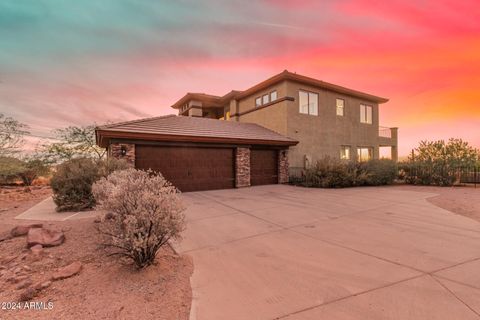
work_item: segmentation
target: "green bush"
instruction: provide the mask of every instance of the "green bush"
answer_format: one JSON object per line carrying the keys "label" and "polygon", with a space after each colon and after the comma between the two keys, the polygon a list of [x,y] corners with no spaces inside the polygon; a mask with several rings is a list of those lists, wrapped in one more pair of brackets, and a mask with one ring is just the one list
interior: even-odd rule
{"label": "green bush", "polygon": [[25,170],[24,163],[19,159],[12,157],[0,157],[0,184],[10,184],[14,182],[19,179],[19,174]]}
{"label": "green bush", "polygon": [[129,166],[125,161],[112,159],[97,161],[87,158],[80,158],[67,161],[59,165],[51,180],[50,184],[54,194],[53,199],[57,206],[57,211],[83,210],[92,208],[95,204],[95,200],[92,191],[92,185],[102,177],[106,177],[115,170],[127,169]]}
{"label": "green bush", "polygon": [[398,174],[398,169],[396,164],[394,161],[386,159],[382,159],[378,160],[371,160],[367,162],[361,163],[357,165],[359,169],[357,172],[356,185],[368,185],[372,186],[385,185],[392,184],[396,178]]}
{"label": "green bush", "polygon": [[292,179],[292,183],[308,187],[333,188],[342,188],[356,186],[372,186],[392,184],[397,176],[397,166],[394,161],[384,159],[358,163],[351,162],[347,162],[329,157],[325,157],[317,162],[312,168],[307,169],[302,177]]}
{"label": "green bush", "polygon": [[41,160],[34,157],[25,159],[23,160],[12,157],[0,157],[0,184],[9,184],[14,183],[19,180],[21,180],[25,186],[30,186],[36,178],[42,175],[45,175],[49,173],[49,167]]}
{"label": "green bush", "polygon": [[434,141],[421,141],[418,147],[413,150],[407,162],[400,163],[400,167],[404,177],[405,182],[410,184],[427,185],[450,186],[460,181],[461,173],[466,171],[473,170],[480,160],[480,154],[478,150],[468,144],[469,143],[460,139],[452,139],[446,141],[442,140]]}
{"label": "green bush", "polygon": [[311,187],[334,188],[339,188],[348,187],[353,185],[353,175],[350,167],[341,161],[328,157],[326,157],[321,160],[317,161],[315,165],[311,168],[306,170],[305,177],[305,186]]}

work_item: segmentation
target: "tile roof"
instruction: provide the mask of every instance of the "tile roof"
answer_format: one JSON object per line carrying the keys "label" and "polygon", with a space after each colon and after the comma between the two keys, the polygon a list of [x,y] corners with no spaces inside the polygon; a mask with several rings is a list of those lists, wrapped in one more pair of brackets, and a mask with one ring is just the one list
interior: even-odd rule
{"label": "tile roof", "polygon": [[109,144],[103,139],[114,138],[121,138],[125,137],[140,139],[145,138],[149,140],[170,141],[177,141],[237,143],[239,142],[252,144],[293,145],[297,144],[298,142],[254,123],[247,123],[232,121],[226,121],[204,118],[170,115],[164,116],[137,120],[101,126],[96,128],[97,136],[97,143],[103,146]]}
{"label": "tile roof", "polygon": [[184,104],[191,100],[199,100],[209,104],[209,106],[220,107],[226,104],[231,99],[239,100],[252,95],[279,82],[288,80],[309,85],[316,87],[321,88],[359,98],[378,103],[387,103],[389,99],[337,85],[327,82],[284,70],[284,71],[273,76],[243,91],[239,91],[233,90],[222,97],[203,93],[188,93],[170,107],[178,109]]}

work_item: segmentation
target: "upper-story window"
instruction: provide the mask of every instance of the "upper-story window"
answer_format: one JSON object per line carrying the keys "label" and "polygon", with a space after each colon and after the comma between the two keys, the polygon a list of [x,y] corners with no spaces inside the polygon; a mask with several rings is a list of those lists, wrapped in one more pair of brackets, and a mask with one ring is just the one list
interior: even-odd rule
{"label": "upper-story window", "polygon": [[264,96],[263,94],[262,100],[262,104],[266,104],[270,102],[269,97],[268,93],[267,95],[266,93]]}
{"label": "upper-story window", "polygon": [[360,121],[361,123],[372,124],[372,116],[373,110],[372,106],[361,104],[360,107]]}
{"label": "upper-story window", "polygon": [[262,105],[262,99],[261,97],[257,97],[255,101],[255,106],[258,107]]}
{"label": "upper-story window", "polygon": [[339,116],[344,116],[344,112],[345,100],[343,99],[336,99],[336,115]]}
{"label": "upper-story window", "polygon": [[270,94],[270,101],[275,101],[277,98],[277,91],[272,91]]}
{"label": "upper-story window", "polygon": [[316,115],[318,115],[318,94],[310,92],[300,90],[299,93],[299,112],[303,114]]}

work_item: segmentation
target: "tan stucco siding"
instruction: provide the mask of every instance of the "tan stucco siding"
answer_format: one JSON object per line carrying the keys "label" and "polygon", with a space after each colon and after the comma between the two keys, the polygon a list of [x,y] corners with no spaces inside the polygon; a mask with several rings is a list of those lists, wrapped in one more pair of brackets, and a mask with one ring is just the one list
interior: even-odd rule
{"label": "tan stucco siding", "polygon": [[287,136],[287,101],[282,101],[271,106],[248,113],[243,115],[239,117],[239,122],[246,122],[255,123],[274,131],[280,134]]}
{"label": "tan stucco siding", "polygon": [[273,91],[277,91],[277,98],[281,98],[285,96],[286,94],[286,87],[285,82],[281,82],[279,83],[271,86],[255,93],[238,101],[238,112],[241,113],[250,110],[255,107],[255,99],[259,97],[263,97],[263,95],[268,94],[269,94]]}
{"label": "tan stucco siding", "polygon": [[[313,163],[325,156],[339,157],[341,145],[351,146],[351,160],[355,159],[357,147],[374,147],[374,157],[378,157],[378,129],[379,125],[378,104],[338,93],[293,82],[287,82],[287,95],[294,97],[295,101],[288,103],[287,112],[287,136],[299,141],[298,145],[291,148],[289,155],[290,167],[303,167],[305,155],[309,156]],[[319,94],[318,116],[301,114],[299,110],[299,90],[309,91]],[[372,124],[365,124],[360,122],[360,104],[372,105]],[[336,98],[345,99],[344,116],[336,116]]]}

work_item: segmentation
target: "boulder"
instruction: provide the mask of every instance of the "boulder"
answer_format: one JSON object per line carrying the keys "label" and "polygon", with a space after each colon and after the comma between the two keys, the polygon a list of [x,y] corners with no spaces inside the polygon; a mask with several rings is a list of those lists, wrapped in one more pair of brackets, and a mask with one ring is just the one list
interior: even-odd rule
{"label": "boulder", "polygon": [[60,231],[56,231],[48,229],[42,228],[32,228],[28,230],[27,239],[27,245],[29,248],[38,244],[42,245],[44,247],[58,246],[64,242],[65,238],[64,233]]}
{"label": "boulder", "polygon": [[81,270],[82,269],[82,265],[80,262],[76,261],[64,267],[60,268],[53,274],[52,279],[54,281],[63,279],[71,277],[74,275],[78,274]]}
{"label": "boulder", "polygon": [[14,227],[10,232],[10,235],[13,237],[23,236],[28,234],[28,231],[32,228],[42,228],[43,226],[43,224],[31,224],[29,225],[22,225]]}
{"label": "boulder", "polygon": [[41,255],[43,251],[43,246],[41,244],[37,244],[33,246],[30,249],[33,255],[37,257]]}

